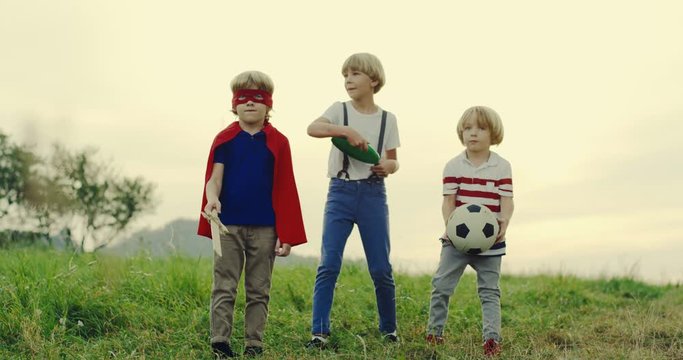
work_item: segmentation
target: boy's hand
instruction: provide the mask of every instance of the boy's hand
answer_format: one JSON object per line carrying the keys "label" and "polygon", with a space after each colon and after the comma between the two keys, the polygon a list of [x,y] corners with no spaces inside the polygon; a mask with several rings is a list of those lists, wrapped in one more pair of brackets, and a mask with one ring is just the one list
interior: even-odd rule
{"label": "boy's hand", "polygon": [[371,167],[371,171],[377,175],[381,177],[386,177],[389,175],[394,173],[396,169],[396,165],[395,160],[387,159],[381,159],[379,163]]}
{"label": "boy's hand", "polygon": [[207,203],[204,209],[204,213],[210,214],[214,208],[220,215],[221,211],[221,205],[220,201],[216,198],[217,199],[211,199],[207,200]]}
{"label": "boy's hand", "polygon": [[291,245],[289,244],[282,244],[278,238],[277,240],[274,251],[277,256],[285,257],[289,255],[291,250]]}
{"label": "boy's hand", "polygon": [[509,223],[509,219],[503,218],[498,218],[497,220],[499,224],[499,232],[496,238],[496,243],[500,242],[504,237]]}
{"label": "boy's hand", "polygon": [[355,130],[349,127],[347,127],[345,136],[348,141],[351,145],[360,149],[364,151],[367,151],[369,142],[364,138]]}

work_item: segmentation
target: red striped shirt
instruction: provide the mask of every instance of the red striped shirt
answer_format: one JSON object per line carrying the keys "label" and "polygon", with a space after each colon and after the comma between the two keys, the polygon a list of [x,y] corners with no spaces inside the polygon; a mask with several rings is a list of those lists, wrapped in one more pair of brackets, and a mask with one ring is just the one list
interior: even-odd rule
{"label": "red striped shirt", "polygon": [[[455,206],[459,207],[465,204],[476,204],[485,206],[497,215],[501,212],[501,197],[513,197],[513,192],[511,168],[508,162],[493,152],[486,163],[476,167],[469,161],[464,152],[447,162],[443,175],[443,195],[455,195]],[[486,256],[505,255],[505,242],[504,240],[480,255]]]}
{"label": "red striped shirt", "polygon": [[443,182],[444,184],[448,183],[463,184],[469,184],[486,185],[490,182],[493,182],[496,187],[503,185],[512,185],[512,178],[496,179],[469,178],[465,177],[444,177]]}

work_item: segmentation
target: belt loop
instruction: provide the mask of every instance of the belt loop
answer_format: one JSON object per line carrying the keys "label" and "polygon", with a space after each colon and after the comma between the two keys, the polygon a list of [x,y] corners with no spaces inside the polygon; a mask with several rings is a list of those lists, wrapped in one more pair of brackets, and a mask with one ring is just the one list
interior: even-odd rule
{"label": "belt loop", "polygon": [[349,181],[350,179],[348,172],[344,168],[337,173],[337,174],[336,178],[343,179],[341,180]]}

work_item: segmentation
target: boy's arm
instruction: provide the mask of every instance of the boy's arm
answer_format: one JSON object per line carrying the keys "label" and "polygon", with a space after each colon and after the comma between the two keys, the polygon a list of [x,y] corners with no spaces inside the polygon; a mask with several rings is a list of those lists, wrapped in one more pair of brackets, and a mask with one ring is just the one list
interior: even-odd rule
{"label": "boy's arm", "polygon": [[320,117],[314,121],[308,126],[307,131],[309,136],[318,138],[333,137],[345,137],[353,147],[357,147],[367,152],[368,141],[360,135],[357,131],[350,127],[332,124],[328,118]]}
{"label": "boy's arm", "polygon": [[512,197],[508,197],[502,196],[500,200],[501,209],[500,214],[498,219],[499,227],[499,233],[497,237],[496,242],[497,242],[504,238],[509,223],[514,211],[514,202]]}
{"label": "boy's arm", "polygon": [[205,213],[209,213],[215,208],[219,214],[221,211],[221,205],[218,198],[221,192],[224,169],[224,164],[220,163],[214,163],[211,176],[206,185],[206,193],[207,203],[204,209]]}
{"label": "boy's arm", "polygon": [[[443,197],[442,210],[442,214],[444,222],[444,226],[446,226],[451,213],[455,210],[456,206],[455,207],[456,194],[450,194],[448,195],[444,195]],[[448,235],[444,229],[444,234],[442,238],[448,239]]]}

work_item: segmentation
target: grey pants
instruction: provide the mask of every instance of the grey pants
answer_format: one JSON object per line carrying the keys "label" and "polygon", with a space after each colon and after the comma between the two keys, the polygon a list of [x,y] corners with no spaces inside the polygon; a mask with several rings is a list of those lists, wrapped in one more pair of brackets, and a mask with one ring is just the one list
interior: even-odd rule
{"label": "grey pants", "polygon": [[267,318],[270,287],[275,254],[276,234],[274,227],[264,226],[227,226],[230,234],[221,236],[222,258],[214,253],[213,287],[211,297],[211,343],[222,342],[229,343],[232,331],[233,316],[238,286],[243,268],[245,273],[245,291],[246,295],[245,324],[245,340],[247,346],[262,346],[263,335]]}
{"label": "grey pants", "polygon": [[449,244],[443,244],[438,268],[432,280],[432,288],[429,319],[427,330],[428,334],[442,335],[448,315],[449,300],[453,293],[467,265],[471,266],[477,272],[477,288],[482,307],[483,329],[483,341],[492,338],[498,342],[502,342],[501,331],[500,291],[499,282],[502,256],[478,256],[461,253]]}

